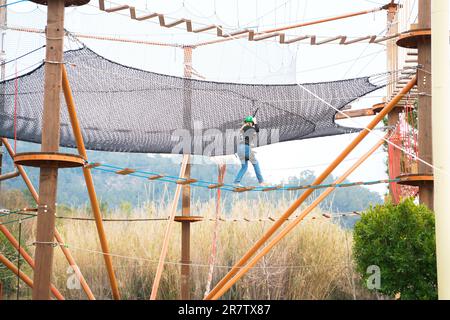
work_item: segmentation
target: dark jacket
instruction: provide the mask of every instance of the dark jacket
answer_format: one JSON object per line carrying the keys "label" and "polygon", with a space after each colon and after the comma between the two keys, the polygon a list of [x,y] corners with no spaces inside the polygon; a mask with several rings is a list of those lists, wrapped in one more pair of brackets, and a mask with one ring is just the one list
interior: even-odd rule
{"label": "dark jacket", "polygon": [[256,137],[256,133],[260,132],[259,131],[259,125],[257,124],[252,125],[254,126],[244,126],[243,131],[243,140],[246,145],[251,145],[251,141]]}

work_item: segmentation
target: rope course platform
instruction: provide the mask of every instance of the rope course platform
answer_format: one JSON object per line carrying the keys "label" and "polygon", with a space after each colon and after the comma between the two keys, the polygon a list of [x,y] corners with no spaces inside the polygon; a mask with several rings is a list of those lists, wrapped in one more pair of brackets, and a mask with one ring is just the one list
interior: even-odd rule
{"label": "rope course platform", "polygon": [[290,185],[246,186],[237,186],[233,184],[219,183],[217,182],[191,178],[181,178],[177,176],[169,175],[129,168],[123,168],[116,166],[107,164],[103,164],[99,162],[95,162],[86,164],[86,167],[105,172],[112,173],[119,175],[124,175],[150,180],[191,186],[205,188],[212,190],[217,189],[239,193],[254,191],[262,192],[275,191],[293,191],[309,189],[337,188],[359,186],[398,182],[402,180],[400,178],[375,180],[371,181],[364,181],[341,183],[335,183],[314,185],[310,184],[304,185]]}
{"label": "rope course platform", "polygon": [[174,220],[175,222],[190,223],[202,221],[204,218],[201,216],[175,216]]}
{"label": "rope course platform", "polygon": [[[65,0],[65,6],[68,7],[77,6],[81,6],[86,4],[90,2],[90,0]],[[48,4],[48,0],[28,0],[37,4],[43,5],[47,5]]]}
{"label": "rope course platform", "polygon": [[420,174],[404,174],[397,177],[397,179],[399,179],[398,183],[403,185],[418,186],[422,186],[425,184],[429,183],[433,183],[434,179],[432,174],[422,174],[418,173]]}
{"label": "rope course platform", "polygon": [[83,157],[73,154],[50,152],[29,152],[25,153],[17,153],[14,157],[14,163],[18,165],[37,167],[66,168],[83,167],[86,161]]}
{"label": "rope course platform", "polygon": [[406,32],[400,35],[396,43],[399,47],[408,48],[417,48],[418,41],[422,41],[431,38],[431,29],[414,29]]}

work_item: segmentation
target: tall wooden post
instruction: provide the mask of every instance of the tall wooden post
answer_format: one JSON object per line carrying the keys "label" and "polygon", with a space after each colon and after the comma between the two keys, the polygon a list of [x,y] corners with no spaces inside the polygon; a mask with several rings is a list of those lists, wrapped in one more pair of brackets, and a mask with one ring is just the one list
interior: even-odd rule
{"label": "tall wooden post", "polygon": [[[3,81],[5,80],[5,64],[4,66],[5,58],[5,39],[7,19],[7,13],[6,0],[0,0],[0,62],[1,66],[0,69],[0,80]],[[3,150],[3,145],[0,139],[0,176],[2,172]],[[1,110],[5,105],[5,86],[3,86],[2,101],[0,101],[0,112],[4,110]],[[1,181],[0,183],[0,193],[1,191]]]}
{"label": "tall wooden post", "polygon": [[[42,129],[42,137],[41,152],[57,152],[59,149],[60,127],[60,99],[62,80],[63,44],[64,38],[64,16],[65,0],[54,0],[48,2],[46,35],[47,39],[45,67],[44,102]],[[52,272],[53,258],[53,247],[51,244],[54,238],[58,168],[42,167],[40,170],[39,193],[39,204],[38,209],[36,242],[35,261],[36,265],[34,275],[33,299],[42,300],[50,300],[50,284]]]}
{"label": "tall wooden post", "polygon": [[[396,73],[395,72],[398,68],[398,49],[395,39],[391,39],[386,42],[387,68],[388,72],[391,72],[390,79],[387,89],[387,101],[391,97],[394,92],[396,83],[395,81],[396,77]],[[387,36],[392,35],[398,33],[398,22],[395,21],[398,16],[398,4],[390,3],[387,9]],[[388,126],[394,126],[398,123],[400,110],[399,108],[394,108],[388,115]],[[389,192],[392,200],[394,200],[394,192],[392,188],[396,185],[390,182],[389,187]]]}
{"label": "tall wooden post", "polygon": [[[181,226],[181,300],[190,300],[190,241],[190,221],[182,221]],[[191,119],[191,87],[189,81],[185,81],[183,103],[184,101],[184,110],[183,115],[184,127],[191,129],[192,124]],[[191,198],[191,192],[190,185],[188,184],[183,186],[182,191],[182,216],[190,216],[191,214],[190,202]],[[184,47],[184,77],[187,79],[191,78],[192,74],[192,47]],[[188,154],[188,161],[183,178],[189,179],[191,171],[191,159]],[[192,139],[192,130],[190,130]]]}
{"label": "tall wooden post", "polygon": [[[417,73],[418,99],[418,145],[419,147],[418,154],[421,159],[432,164],[432,114],[431,104],[432,100],[431,95],[432,82],[431,71],[431,39],[428,37],[420,37],[417,42],[418,56],[418,63],[419,67]],[[431,2],[428,0],[419,0],[418,5],[418,29],[427,29],[431,28]],[[419,201],[433,210],[433,181],[421,184],[419,191]],[[418,166],[420,174],[433,174],[432,168],[420,161]]]}

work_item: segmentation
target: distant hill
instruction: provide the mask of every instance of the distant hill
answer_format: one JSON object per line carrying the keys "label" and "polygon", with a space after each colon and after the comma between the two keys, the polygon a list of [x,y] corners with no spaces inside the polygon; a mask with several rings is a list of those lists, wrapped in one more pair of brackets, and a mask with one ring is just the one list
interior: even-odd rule
{"label": "distant hill", "polygon": [[[175,188],[174,184],[118,175],[98,170],[93,170],[94,181],[99,199],[111,208],[124,203],[129,203],[134,206],[153,201],[162,201],[167,202],[171,200]],[[158,155],[101,152],[97,151],[89,151],[88,155],[91,162],[100,162],[125,167],[130,167],[171,175],[179,175],[179,165],[175,162],[182,158],[176,156],[170,157]],[[336,212],[360,211],[372,204],[382,203],[382,199],[379,194],[361,186],[337,189],[327,200],[322,203],[321,208],[327,211]],[[83,206],[89,201],[81,169],[65,169],[59,171],[58,188],[58,203],[76,207]],[[267,193],[251,192],[239,194],[231,192],[222,192],[222,198],[225,204],[237,198],[257,199],[262,196],[274,201],[296,197],[303,191],[288,192],[275,191]],[[191,175],[202,180],[217,181],[217,166],[212,160],[205,164],[193,165]],[[307,184],[312,183],[315,177],[312,171],[307,170],[299,172],[298,176],[289,178],[286,182],[294,184]],[[191,188],[193,201],[206,201],[216,196],[216,191],[200,188]],[[2,187],[25,190],[26,186],[20,178],[3,182]],[[226,184],[231,182],[239,169],[239,165],[228,165],[225,180]],[[19,142],[19,152],[39,150],[39,146],[34,144]],[[13,171],[13,164],[9,156],[4,155],[3,172]],[[38,170],[31,168],[27,170],[34,185],[38,188]],[[251,174],[247,174],[242,183],[246,184],[256,184],[256,180],[251,169]],[[330,183],[336,179],[331,176],[326,179],[325,183]],[[70,149],[63,149],[62,152],[75,152]],[[322,191],[316,190],[313,195],[317,196]]]}

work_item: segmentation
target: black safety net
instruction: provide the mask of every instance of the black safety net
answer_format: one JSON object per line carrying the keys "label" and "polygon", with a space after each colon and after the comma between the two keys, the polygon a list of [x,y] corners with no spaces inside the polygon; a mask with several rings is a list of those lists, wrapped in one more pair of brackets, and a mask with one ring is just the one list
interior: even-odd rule
{"label": "black safety net", "polygon": [[[379,88],[366,77],[330,82],[280,85],[242,84],[205,81],[165,75],[132,68],[116,63],[98,55],[87,47],[66,52],[64,58],[86,147],[92,150],[151,153],[185,153],[211,155],[234,154],[239,139],[238,134],[244,118],[255,113],[261,129],[257,141],[258,146],[279,142],[355,132],[359,129],[340,126],[335,123],[334,118],[337,111],[331,107],[341,110],[352,101]],[[2,81],[0,88],[0,136],[31,142],[40,143],[42,127],[44,76],[44,64],[15,80]],[[76,147],[64,98],[62,93],[60,145],[66,147]]]}

